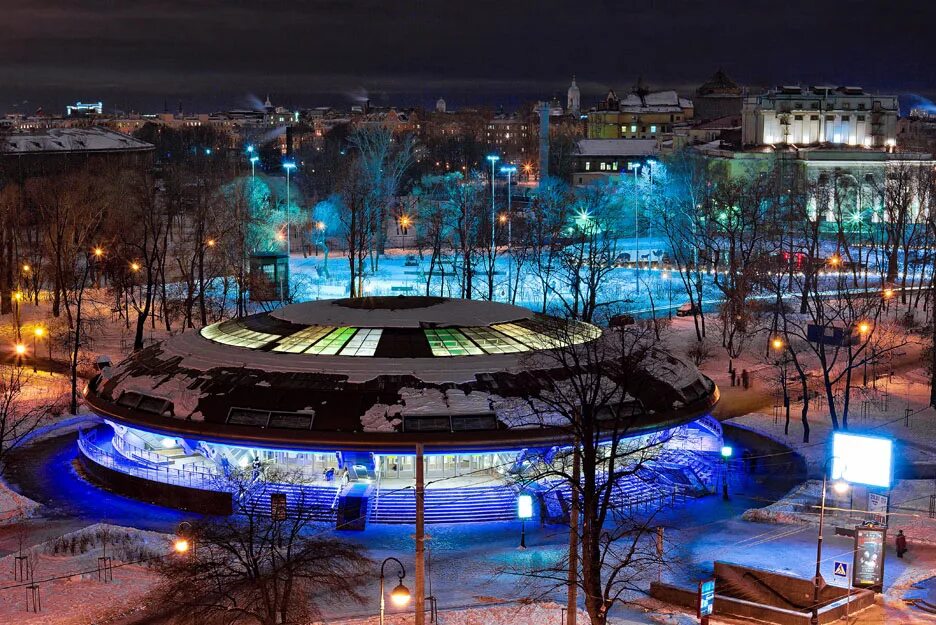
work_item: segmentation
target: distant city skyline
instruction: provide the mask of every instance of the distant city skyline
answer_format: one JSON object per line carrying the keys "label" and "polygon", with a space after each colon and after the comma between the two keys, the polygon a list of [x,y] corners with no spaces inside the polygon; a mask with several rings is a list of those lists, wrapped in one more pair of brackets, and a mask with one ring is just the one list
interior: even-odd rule
{"label": "distant city skyline", "polygon": [[640,75],[653,89],[676,89],[687,95],[720,67],[741,84],[760,88],[786,82],[856,84],[869,90],[900,94],[907,108],[909,93],[936,100],[936,88],[924,82],[931,78],[932,47],[922,25],[936,22],[936,5],[919,2],[853,2],[836,5],[795,0],[781,4],[758,1],[727,0],[709,4],[684,1],[654,2],[641,5],[539,1],[414,3],[300,1],[276,6],[244,1],[141,0],[125,6],[97,0],[40,0],[4,10],[5,32],[0,45],[0,111],[61,110],[74,100],[103,100],[107,110],[175,111],[181,101],[183,109],[204,111],[247,106],[270,95],[275,103],[287,106],[341,105],[368,97],[376,104],[429,105],[441,96],[456,107],[469,104],[517,106],[526,101],[563,95],[572,75],[577,75],[586,108],[606,89],[627,90]]}

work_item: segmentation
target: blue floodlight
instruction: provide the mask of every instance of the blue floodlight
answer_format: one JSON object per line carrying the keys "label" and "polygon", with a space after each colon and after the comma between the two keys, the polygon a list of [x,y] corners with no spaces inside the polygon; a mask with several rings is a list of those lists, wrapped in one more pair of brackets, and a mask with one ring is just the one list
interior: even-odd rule
{"label": "blue floodlight", "polygon": [[255,156],[253,156],[249,158],[249,162],[253,164],[257,163],[259,161],[259,157]]}
{"label": "blue floodlight", "polygon": [[246,151],[250,154],[252,154],[253,153],[255,149],[253,145],[249,145],[246,147]]}
{"label": "blue floodlight", "polygon": [[486,159],[493,164],[500,160],[500,157],[497,155],[489,155],[485,157],[487,158]]}
{"label": "blue floodlight", "polygon": [[296,168],[296,163],[291,161],[287,161],[282,164],[283,168],[287,170],[287,171],[292,170]]}
{"label": "blue floodlight", "polygon": [[726,459],[732,456],[733,452],[733,448],[730,446],[723,446],[721,449],[721,453],[722,457]]}
{"label": "blue floodlight", "polygon": [[505,165],[500,168],[500,172],[503,173],[509,173],[511,174],[516,173],[517,169],[515,165]]}
{"label": "blue floodlight", "polygon": [[533,517],[533,500],[531,495],[523,494],[518,497],[517,503],[518,507],[518,518],[525,520]]}
{"label": "blue floodlight", "polygon": [[210,148],[205,148],[205,154],[210,156],[212,153],[212,149]]}

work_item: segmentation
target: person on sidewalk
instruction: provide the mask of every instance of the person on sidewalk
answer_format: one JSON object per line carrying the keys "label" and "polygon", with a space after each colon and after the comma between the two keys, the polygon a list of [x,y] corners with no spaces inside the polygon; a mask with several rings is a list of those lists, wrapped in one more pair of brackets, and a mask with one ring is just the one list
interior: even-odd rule
{"label": "person on sidewalk", "polygon": [[895,540],[896,544],[896,550],[898,558],[903,558],[903,556],[907,551],[907,540],[902,530],[898,530],[898,532]]}

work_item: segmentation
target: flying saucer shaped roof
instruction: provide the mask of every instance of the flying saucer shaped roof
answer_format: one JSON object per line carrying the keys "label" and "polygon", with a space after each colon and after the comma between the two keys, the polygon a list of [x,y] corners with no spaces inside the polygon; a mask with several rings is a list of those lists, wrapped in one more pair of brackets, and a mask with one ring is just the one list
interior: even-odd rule
{"label": "flying saucer shaped roof", "polygon": [[[118,365],[105,369],[88,387],[85,400],[101,414],[127,425],[210,440],[320,448],[333,444],[348,448],[378,443],[388,448],[426,441],[438,445],[469,445],[471,449],[525,444],[534,440],[563,439],[535,400],[541,390],[571,374],[557,356],[572,343],[601,353],[603,331],[589,324],[540,315],[518,307],[498,303],[416,297],[393,297],[309,302],[205,327],[199,332],[187,332],[136,352]],[[653,349],[646,360],[621,379],[621,400],[641,430],[661,428],[701,415],[717,400],[717,389],[692,364]]]}

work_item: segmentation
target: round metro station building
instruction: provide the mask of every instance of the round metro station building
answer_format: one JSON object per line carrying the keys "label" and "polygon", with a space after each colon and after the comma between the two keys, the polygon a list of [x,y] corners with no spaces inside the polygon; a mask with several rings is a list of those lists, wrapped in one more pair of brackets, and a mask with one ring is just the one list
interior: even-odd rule
{"label": "round metro station building", "polygon": [[[322,521],[337,520],[340,527],[362,528],[367,523],[412,523],[415,517],[414,479],[417,446],[424,455],[426,523],[508,520],[515,518],[519,479],[527,466],[570,444],[568,423],[544,410],[537,397],[544,387],[567,375],[556,355],[563,349],[609,339],[609,333],[591,324],[536,314],[524,308],[500,303],[442,298],[398,296],[304,302],[183,333],[139,351],[90,380],[84,399],[105,425],[79,435],[79,458],[88,476],[116,491],[166,505],[210,513],[231,513],[237,506],[236,495],[225,485],[225,477],[235,473],[260,481],[288,472],[302,477],[280,488],[288,501],[299,487],[319,504]],[[720,424],[708,415],[718,398],[718,387],[691,364],[654,348],[625,381],[621,412],[629,415],[628,437],[659,441],[659,452],[621,493],[622,503],[710,491],[714,485],[721,439]],[[541,513],[561,517],[563,493],[549,484],[528,483],[522,488],[537,491]]]}

